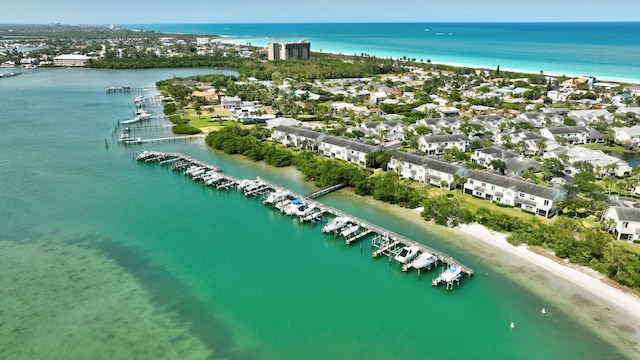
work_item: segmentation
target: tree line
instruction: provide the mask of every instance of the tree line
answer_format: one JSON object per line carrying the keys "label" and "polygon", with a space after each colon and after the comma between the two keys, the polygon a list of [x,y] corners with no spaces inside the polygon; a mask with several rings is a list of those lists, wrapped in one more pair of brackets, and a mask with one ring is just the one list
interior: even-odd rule
{"label": "tree line", "polygon": [[322,156],[310,151],[287,147],[266,140],[270,134],[269,130],[257,127],[246,129],[236,124],[208,134],[206,142],[209,146],[233,154],[242,154],[256,161],[264,161],[274,166],[294,166],[301,171],[307,181],[313,181],[319,188],[345,182],[359,195],[370,196],[378,200],[410,208],[423,207],[421,214],[424,219],[445,226],[455,226],[459,224],[477,222],[490,229],[509,233],[508,241],[515,245],[524,244],[542,247],[554,251],[557,256],[575,263],[593,268],[623,285],[640,290],[640,255],[617,245],[612,236],[601,227],[593,226],[587,227],[578,220],[565,217],[561,217],[551,224],[542,223],[535,215],[525,219],[494,212],[485,206],[473,211],[462,200],[454,198],[451,193],[435,195],[430,195],[411,186],[411,180],[403,178],[395,172],[378,172],[347,162]]}

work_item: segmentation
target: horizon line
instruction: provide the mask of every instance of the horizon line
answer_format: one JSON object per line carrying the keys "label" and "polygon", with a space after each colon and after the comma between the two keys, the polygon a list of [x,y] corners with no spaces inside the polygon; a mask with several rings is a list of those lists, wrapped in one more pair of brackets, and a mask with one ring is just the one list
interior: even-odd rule
{"label": "horizon line", "polygon": [[103,23],[93,23],[89,22],[69,23],[56,22],[40,23],[0,23],[0,26],[15,25],[63,25],[74,26],[90,24],[93,25],[110,25],[114,24],[121,25],[219,25],[260,25],[283,24],[294,24],[298,25],[309,24],[560,24],[573,23],[577,24],[584,23],[640,23],[640,20],[564,20],[560,21],[556,20],[550,21],[538,20],[516,21],[456,21],[451,21],[317,21],[295,22],[194,22],[154,22],[132,23],[119,23],[115,22]]}

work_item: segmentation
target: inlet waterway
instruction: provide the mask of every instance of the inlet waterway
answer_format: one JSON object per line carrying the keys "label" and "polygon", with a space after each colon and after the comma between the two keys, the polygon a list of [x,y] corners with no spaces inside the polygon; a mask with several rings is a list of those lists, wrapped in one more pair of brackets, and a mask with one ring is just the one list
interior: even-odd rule
{"label": "inlet waterway", "polygon": [[[149,87],[161,79],[213,71],[189,69],[121,71],[56,69],[5,79],[0,84],[1,121],[0,156],[0,299],[0,359],[74,358],[289,359],[403,358],[544,359],[590,358],[611,359],[629,357],[628,346],[598,331],[598,322],[607,323],[606,314],[589,312],[596,300],[578,294],[566,296],[547,286],[554,281],[531,272],[528,267],[466,240],[441,236],[387,205],[378,205],[340,190],[319,200],[447,253],[475,270],[475,276],[450,293],[430,287],[436,271],[417,277],[415,272],[407,274],[384,259],[372,259],[367,245],[345,246],[343,241],[321,233],[320,229],[287,217],[235,191],[216,190],[194,182],[166,166],[136,162],[133,157],[140,147],[118,145],[110,132],[117,118],[126,118],[133,110],[133,97],[144,93],[104,93],[107,86]],[[277,169],[211,150],[200,141],[153,144],[153,150],[179,152],[216,165],[235,177],[262,177],[303,194],[315,189],[294,169]],[[159,137],[168,135],[159,130],[141,136]]]}

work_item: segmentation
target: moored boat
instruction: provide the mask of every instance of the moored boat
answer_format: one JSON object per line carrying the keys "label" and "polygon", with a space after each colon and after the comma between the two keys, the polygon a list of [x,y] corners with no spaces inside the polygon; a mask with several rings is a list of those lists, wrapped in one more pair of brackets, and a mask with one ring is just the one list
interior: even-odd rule
{"label": "moored boat", "polygon": [[347,224],[351,219],[348,217],[340,217],[340,216],[333,219],[323,227],[322,232],[330,232],[338,230],[347,225]]}
{"label": "moored boat", "polygon": [[436,263],[437,259],[437,257],[433,254],[428,252],[424,252],[419,255],[416,258],[411,264],[411,267],[418,269],[430,267],[432,265]]}
{"label": "moored boat", "polygon": [[412,246],[406,246],[401,249],[399,253],[395,256],[395,260],[401,264],[405,264],[413,259],[417,254],[419,250],[419,247],[414,245],[410,245]]}
{"label": "moored boat", "polygon": [[343,237],[347,237],[353,234],[357,231],[358,231],[360,227],[357,225],[352,225],[341,231],[340,236]]}

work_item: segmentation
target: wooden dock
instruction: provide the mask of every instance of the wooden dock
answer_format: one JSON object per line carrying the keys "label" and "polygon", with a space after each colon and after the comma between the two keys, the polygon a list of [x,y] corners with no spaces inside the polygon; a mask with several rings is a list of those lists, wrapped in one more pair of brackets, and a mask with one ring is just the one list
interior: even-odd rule
{"label": "wooden dock", "polygon": [[[361,219],[296,193],[288,189],[281,187],[266,180],[257,178],[256,181],[260,181],[262,185],[250,191],[245,191],[246,196],[262,196],[271,191],[288,191],[291,197],[300,199],[316,208],[315,213],[320,213],[320,218],[330,215],[337,217],[350,217],[349,223],[359,226],[362,230],[356,234],[345,239],[345,243],[349,245],[370,235],[374,234],[371,241],[372,257],[389,256],[389,263],[403,247],[412,246],[417,246],[420,253],[431,253],[437,258],[438,262],[459,269],[461,274],[473,276],[473,270],[457,261],[452,257],[442,252]],[[171,153],[143,151],[136,155],[136,160],[148,162],[172,163],[172,169],[184,169],[191,165],[197,165],[215,171],[221,170],[214,166],[178,153]],[[238,185],[242,181],[232,176],[220,173],[226,183],[225,188]],[[432,284],[437,286],[442,280],[442,275],[433,280]],[[447,284],[447,290],[454,285],[452,281]],[[313,219],[309,216],[314,214],[308,214],[303,217]],[[453,280],[459,283],[460,277]],[[300,221],[305,222],[302,216]],[[276,208],[276,204],[271,204]]]}
{"label": "wooden dock", "polygon": [[124,137],[118,138],[118,142],[127,145],[137,145],[153,143],[166,142],[171,142],[192,140],[196,140],[205,139],[207,135],[200,134],[196,135],[191,135],[177,136],[157,138],[145,139],[138,137]]}

